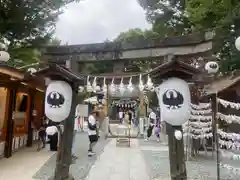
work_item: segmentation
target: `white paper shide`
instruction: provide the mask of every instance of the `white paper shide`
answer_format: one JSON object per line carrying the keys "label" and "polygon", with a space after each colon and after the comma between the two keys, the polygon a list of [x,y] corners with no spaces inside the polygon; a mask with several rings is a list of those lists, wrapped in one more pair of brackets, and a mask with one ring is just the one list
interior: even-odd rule
{"label": "white paper shide", "polygon": [[72,100],[72,89],[70,85],[64,81],[52,81],[47,87],[46,93],[45,96],[45,113],[47,117],[51,120],[55,122],[60,122],[64,120],[69,116],[71,108]]}
{"label": "white paper shide", "polygon": [[161,110],[161,118],[168,123],[174,126],[179,126],[185,123],[190,118],[191,112],[191,105],[190,107],[191,100],[189,87],[186,81],[183,80],[178,78],[169,78],[160,85],[157,92],[159,101],[159,105]]}

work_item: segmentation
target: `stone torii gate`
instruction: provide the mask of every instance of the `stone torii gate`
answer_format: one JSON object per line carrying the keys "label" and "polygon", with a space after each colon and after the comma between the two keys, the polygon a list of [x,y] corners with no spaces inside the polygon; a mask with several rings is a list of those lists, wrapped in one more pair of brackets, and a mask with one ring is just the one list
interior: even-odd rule
{"label": "stone torii gate", "polygon": [[[42,58],[41,60],[42,64],[53,63],[60,65],[67,65],[74,73],[79,73],[79,67],[86,63],[90,63],[109,62],[113,63],[112,72],[108,73],[99,74],[97,75],[109,77],[109,81],[113,77],[130,76],[140,72],[124,72],[125,62],[130,62],[144,60],[151,61],[158,60],[160,66],[161,65],[167,62],[174,57],[176,59],[190,65],[197,66],[201,69],[203,67],[204,61],[208,60],[212,58],[212,43],[214,34],[210,32],[204,33],[197,33],[184,36],[168,37],[163,39],[138,41],[129,43],[109,42],[103,43],[74,45],[54,46],[47,46],[42,49]],[[145,116],[145,111],[143,93],[139,96],[140,102],[140,116]]]}
{"label": "stone torii gate", "polygon": [[114,63],[114,67],[112,72],[117,73],[124,72],[124,61],[148,60],[149,61],[158,59],[161,61],[159,65],[165,61],[167,55],[173,55],[177,57],[183,61],[190,64],[211,57],[212,53],[212,47],[213,33],[209,32],[205,33],[197,33],[184,36],[168,37],[163,39],[151,40],[147,40],[135,42],[127,43],[111,42],[91,44],[70,45],[58,46],[47,46],[42,49],[42,57],[41,61],[44,63],[51,62],[58,64],[66,64],[69,60],[72,71],[78,72],[78,68],[79,64],[84,63],[94,63],[104,61],[110,61]]}

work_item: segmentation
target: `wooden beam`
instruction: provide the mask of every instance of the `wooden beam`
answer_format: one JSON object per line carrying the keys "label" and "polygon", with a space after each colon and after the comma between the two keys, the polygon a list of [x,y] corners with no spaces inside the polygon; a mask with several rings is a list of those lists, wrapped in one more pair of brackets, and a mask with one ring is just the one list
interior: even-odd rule
{"label": "wooden beam", "polygon": [[27,117],[28,126],[27,137],[27,145],[25,146],[30,147],[31,147],[33,143],[33,130],[32,123],[33,125],[33,120],[34,116],[33,118],[34,101],[34,92],[30,90],[28,93],[28,102]]}
{"label": "wooden beam", "polygon": [[11,77],[16,78],[21,80],[24,79],[24,73],[21,73],[16,70],[16,72],[13,67],[13,70],[8,69],[3,67],[0,67],[0,73],[7,75]]}
{"label": "wooden beam", "polygon": [[4,155],[7,159],[8,158],[12,156],[12,146],[14,131],[14,117],[13,113],[15,110],[16,100],[16,96],[17,90],[15,89],[10,89],[8,93],[8,98],[7,96],[8,103],[8,107],[7,112],[8,110],[7,119],[7,125],[6,142],[4,151]]}

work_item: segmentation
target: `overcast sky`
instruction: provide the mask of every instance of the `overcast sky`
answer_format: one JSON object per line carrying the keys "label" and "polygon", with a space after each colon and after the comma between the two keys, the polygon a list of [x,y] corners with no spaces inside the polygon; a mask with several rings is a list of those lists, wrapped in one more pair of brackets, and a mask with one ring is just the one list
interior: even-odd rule
{"label": "overcast sky", "polygon": [[64,14],[61,15],[57,24],[56,36],[64,42],[68,42],[70,44],[77,44],[92,43],[101,42],[107,39],[111,40],[117,36],[121,32],[126,31],[131,28],[138,28],[145,29],[151,27],[146,21],[144,12],[142,8],[138,5],[137,0],[81,0],[81,2],[69,4]]}

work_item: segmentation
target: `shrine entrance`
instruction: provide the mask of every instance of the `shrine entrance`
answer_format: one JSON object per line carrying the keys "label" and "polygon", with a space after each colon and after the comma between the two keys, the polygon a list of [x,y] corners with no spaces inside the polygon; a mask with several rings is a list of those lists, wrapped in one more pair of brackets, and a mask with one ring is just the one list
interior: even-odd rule
{"label": "shrine entrance", "polygon": [[135,120],[137,116],[139,104],[139,102],[138,98],[133,99],[129,98],[125,99],[123,98],[121,98],[113,100],[112,105],[111,103],[112,108],[112,112],[110,116],[111,121],[109,122],[112,123],[121,123],[120,118],[122,112],[124,117],[124,113],[128,112],[129,111],[133,113],[133,116],[130,118],[132,123],[137,124],[137,122]]}
{"label": "shrine entrance", "polygon": [[[138,134],[143,136],[146,123],[148,106],[151,99],[146,98],[146,93],[150,91],[155,91],[155,88],[161,83],[165,76],[161,75],[169,71],[174,74],[176,72],[190,72],[196,74],[197,68],[199,71],[203,70],[205,62],[211,60],[212,56],[212,45],[213,33],[199,33],[175,37],[168,37],[161,40],[148,40],[139,44],[123,44],[114,42],[83,45],[47,47],[43,50],[42,64],[54,63],[60,66],[64,66],[76,74],[76,76],[80,76],[86,79],[86,84],[79,89],[88,93],[104,91],[104,103],[101,102],[104,107],[106,115],[110,117],[111,124],[119,124],[117,116],[120,108],[128,109],[129,104],[121,103],[128,99],[138,102],[134,105],[135,113],[138,123]],[[83,68],[89,65],[92,65],[100,68],[102,73],[85,72]],[[194,77],[194,81],[198,81],[202,77]],[[136,67],[139,63],[142,68]],[[108,68],[111,63],[111,70]],[[132,106],[130,102],[130,109]]]}

